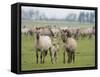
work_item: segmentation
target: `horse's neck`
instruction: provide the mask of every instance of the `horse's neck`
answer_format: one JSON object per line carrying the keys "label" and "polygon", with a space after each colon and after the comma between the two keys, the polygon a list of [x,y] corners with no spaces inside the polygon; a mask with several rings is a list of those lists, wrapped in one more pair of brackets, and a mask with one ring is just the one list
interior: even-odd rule
{"label": "horse's neck", "polygon": [[36,43],[39,44],[40,35],[38,34],[37,33],[36,39]]}
{"label": "horse's neck", "polygon": [[65,40],[64,44],[67,44],[69,39],[71,38],[69,37],[68,36]]}

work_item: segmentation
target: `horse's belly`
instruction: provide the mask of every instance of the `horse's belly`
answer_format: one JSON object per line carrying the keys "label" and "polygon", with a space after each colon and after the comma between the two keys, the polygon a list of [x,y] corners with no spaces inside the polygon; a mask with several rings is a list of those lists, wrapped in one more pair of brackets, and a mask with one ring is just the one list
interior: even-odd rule
{"label": "horse's belly", "polygon": [[51,47],[52,46],[51,41],[52,40],[48,37],[46,38],[41,38],[40,43],[41,48],[43,49],[47,49]]}

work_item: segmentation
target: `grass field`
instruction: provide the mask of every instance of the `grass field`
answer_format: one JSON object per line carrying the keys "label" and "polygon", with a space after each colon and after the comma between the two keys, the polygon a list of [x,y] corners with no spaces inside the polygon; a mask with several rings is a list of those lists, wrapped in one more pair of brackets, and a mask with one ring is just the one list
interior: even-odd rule
{"label": "grass field", "polygon": [[48,55],[46,57],[46,63],[44,64],[36,64],[35,45],[35,35],[28,37],[26,35],[22,35],[22,42],[21,57],[21,70],[25,71],[26,70],[33,70],[48,69],[52,69],[57,68],[55,69],[60,68],[66,68],[81,67],[90,67],[95,66],[95,40],[93,39],[86,39],[88,38],[84,39],[80,39],[77,41],[78,45],[78,47],[76,53],[76,59],[75,63],[67,64],[68,63],[64,64],[63,63],[63,56],[62,51],[63,53],[63,47],[59,46],[61,47],[59,52],[58,53],[58,57],[57,64],[51,64],[50,56],[48,52]]}
{"label": "grass field", "polygon": [[31,21],[24,20],[23,22],[22,20],[22,26],[25,25],[27,27],[40,26],[46,26],[51,25],[49,26],[54,26],[54,25],[58,27],[66,27],[64,26],[71,27],[88,27],[96,25],[93,23],[86,23],[74,22],[60,21],[42,21],[44,20],[40,21],[33,21],[29,20]]}

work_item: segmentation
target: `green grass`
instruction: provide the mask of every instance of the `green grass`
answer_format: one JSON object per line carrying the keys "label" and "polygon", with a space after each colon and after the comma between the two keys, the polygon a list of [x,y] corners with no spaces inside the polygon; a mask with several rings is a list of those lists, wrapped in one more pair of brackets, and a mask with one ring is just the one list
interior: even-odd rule
{"label": "green grass", "polygon": [[43,21],[45,20],[39,21],[40,20],[35,21],[27,20],[23,20],[22,23],[22,25],[24,25],[28,27],[39,26],[49,26],[47,25],[52,26],[63,27],[67,26],[68,27],[74,27],[72,26],[77,27],[90,27],[96,25],[93,23],[85,23],[75,22],[61,21]]}
{"label": "green grass", "polygon": [[81,67],[90,67],[95,66],[95,39],[86,39],[88,38],[84,39],[80,39],[77,41],[78,45],[76,53],[76,59],[75,63],[67,64],[69,63],[63,64],[63,56],[62,51],[63,53],[63,48],[64,47],[60,46],[61,47],[59,52],[58,53],[58,57],[57,64],[51,64],[50,56],[48,52],[48,55],[46,57],[46,62],[43,64],[36,64],[35,45],[36,40],[35,39],[35,35],[31,36],[33,37],[28,37],[24,35],[22,35],[22,42],[21,57],[21,70],[25,71],[26,70],[35,70],[46,69],[65,68]]}

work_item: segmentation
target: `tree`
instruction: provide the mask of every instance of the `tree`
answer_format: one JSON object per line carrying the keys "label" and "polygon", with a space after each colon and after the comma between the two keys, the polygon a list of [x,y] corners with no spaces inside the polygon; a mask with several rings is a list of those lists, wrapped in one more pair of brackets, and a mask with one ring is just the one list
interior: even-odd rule
{"label": "tree", "polygon": [[94,23],[95,21],[95,12],[91,12],[90,15],[90,23]]}
{"label": "tree", "polygon": [[34,11],[33,10],[29,10],[28,15],[30,20],[32,20],[34,13]]}
{"label": "tree", "polygon": [[32,20],[33,14],[34,16],[34,11],[33,10],[25,11],[27,10],[22,10],[22,19],[25,20]]}
{"label": "tree", "polygon": [[86,14],[86,22],[90,22],[90,13],[88,11]]}
{"label": "tree", "polygon": [[85,13],[84,12],[80,12],[78,19],[79,22],[85,22]]}
{"label": "tree", "polygon": [[72,13],[71,13],[69,14],[68,14],[66,18],[65,19],[65,20],[70,21],[76,21],[77,19],[76,18],[76,14]]}

